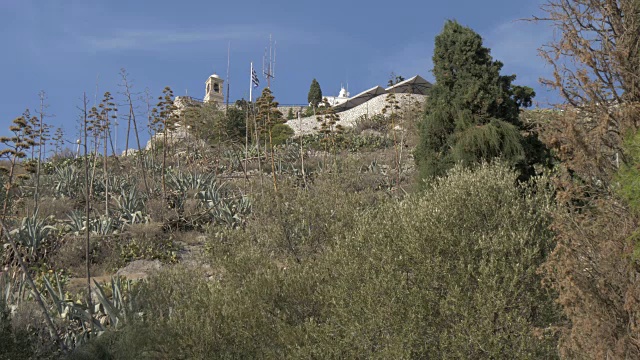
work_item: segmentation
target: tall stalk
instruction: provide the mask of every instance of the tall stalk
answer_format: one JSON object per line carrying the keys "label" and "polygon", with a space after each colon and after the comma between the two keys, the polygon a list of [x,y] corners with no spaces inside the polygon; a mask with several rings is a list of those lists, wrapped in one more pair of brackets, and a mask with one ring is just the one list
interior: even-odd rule
{"label": "tall stalk", "polygon": [[90,202],[89,179],[88,147],[87,145],[88,139],[88,133],[87,129],[88,121],[87,105],[88,101],[85,93],[83,93],[83,110],[84,123],[83,132],[84,140],[83,144],[84,152],[84,162],[85,184],[85,217],[86,221],[85,230],[85,256],[86,266],[87,288],[87,304],[89,315],[91,331],[92,337],[95,333],[95,330],[93,322],[93,313],[91,281],[90,262],[90,228],[89,224],[90,212]]}
{"label": "tall stalk", "polygon": [[248,150],[249,124],[248,126],[249,120],[249,109],[250,103],[245,103],[245,147],[244,151],[245,155],[244,160],[244,164],[245,186],[245,191],[246,193],[246,188],[249,180],[247,172]]}
{"label": "tall stalk", "polygon": [[108,130],[109,126],[106,122],[103,131],[104,131],[103,150],[103,175],[105,191],[105,198],[104,196],[105,204],[105,216],[109,216],[109,193],[108,170],[107,144]]}
{"label": "tall stalk", "polygon": [[274,149],[272,139],[272,131],[270,127],[269,130],[269,142],[271,153],[271,159],[272,177],[273,181],[274,189],[277,194],[278,191],[278,187],[276,174]]}
{"label": "tall stalk", "polygon": [[132,100],[131,85],[128,80],[126,71],[123,68],[121,71],[121,75],[125,92],[124,92],[127,102],[129,109],[129,120],[127,136],[127,151],[128,149],[128,141],[130,126],[133,122],[134,129],[138,150],[137,157],[142,174],[146,192],[149,196],[150,192],[146,174],[146,166],[143,158],[142,157],[143,155],[138,130],[133,102]]}
{"label": "tall stalk", "polygon": [[163,90],[163,96],[159,97],[159,102],[156,107],[152,109],[153,123],[162,127],[163,135],[163,148],[162,171],[162,185],[163,201],[167,201],[166,180],[166,163],[168,143],[167,132],[173,130],[177,120],[176,115],[176,107],[173,101],[173,93],[170,87],[166,87]]}
{"label": "tall stalk", "polygon": [[298,110],[297,114],[299,122],[299,127],[300,133],[299,137],[300,149],[301,169],[303,178],[304,185],[306,190],[308,188],[305,171],[304,160],[303,136],[302,131],[302,127],[301,112],[299,111]]}
{"label": "tall stalk", "polygon": [[34,214],[37,216],[39,208],[39,201],[40,179],[42,156],[43,133],[44,127],[44,112],[45,104],[44,106],[45,95],[44,91],[40,91],[39,95],[40,103],[39,119],[38,132],[38,139],[39,143],[38,150],[38,158],[36,172],[36,183],[34,195]]}
{"label": "tall stalk", "polygon": [[49,329],[51,338],[60,346],[63,351],[65,350],[64,344],[60,340],[56,329],[49,312],[42,299],[41,295],[30,274],[28,269],[21,256],[17,245],[6,226],[6,220],[8,212],[9,201],[15,177],[15,169],[19,159],[26,157],[25,150],[32,148],[36,144],[33,138],[30,127],[25,119],[21,117],[16,119],[10,129],[16,135],[12,138],[6,137],[0,137],[0,142],[9,148],[0,151],[0,156],[9,158],[10,167],[9,165],[7,182],[5,186],[5,195],[2,208],[3,210],[0,216],[0,236],[5,236],[26,279],[32,291],[36,301],[41,309],[45,318],[46,325]]}

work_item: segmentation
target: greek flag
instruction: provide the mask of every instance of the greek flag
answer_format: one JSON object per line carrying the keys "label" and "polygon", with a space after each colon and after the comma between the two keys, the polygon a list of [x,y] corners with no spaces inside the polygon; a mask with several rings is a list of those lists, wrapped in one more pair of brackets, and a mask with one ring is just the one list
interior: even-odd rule
{"label": "greek flag", "polygon": [[252,67],[251,72],[252,72],[251,75],[253,87],[256,88],[259,86],[259,79],[254,69]]}

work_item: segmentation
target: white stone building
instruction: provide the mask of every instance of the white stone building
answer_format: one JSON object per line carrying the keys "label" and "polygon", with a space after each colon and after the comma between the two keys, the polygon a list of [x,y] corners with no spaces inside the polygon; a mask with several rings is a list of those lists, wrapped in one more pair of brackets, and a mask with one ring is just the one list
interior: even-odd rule
{"label": "white stone building", "polygon": [[350,95],[348,91],[342,86],[338,96],[326,96],[324,97],[328,102],[330,106],[335,106],[343,103],[347,101],[348,100]]}
{"label": "white stone building", "polygon": [[206,82],[206,90],[205,92],[204,103],[212,102],[216,102],[220,105],[224,104],[224,95],[223,88],[224,80],[215,73],[209,77]]}

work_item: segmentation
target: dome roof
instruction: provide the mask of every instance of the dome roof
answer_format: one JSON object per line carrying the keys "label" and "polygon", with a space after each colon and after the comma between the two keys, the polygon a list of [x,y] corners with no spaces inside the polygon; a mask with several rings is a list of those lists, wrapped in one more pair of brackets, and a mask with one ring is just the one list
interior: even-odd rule
{"label": "dome roof", "polygon": [[213,78],[220,79],[221,79],[220,76],[215,73],[209,77]]}
{"label": "dome roof", "polygon": [[350,95],[349,94],[344,87],[341,87],[341,89],[338,96],[340,98],[346,98]]}

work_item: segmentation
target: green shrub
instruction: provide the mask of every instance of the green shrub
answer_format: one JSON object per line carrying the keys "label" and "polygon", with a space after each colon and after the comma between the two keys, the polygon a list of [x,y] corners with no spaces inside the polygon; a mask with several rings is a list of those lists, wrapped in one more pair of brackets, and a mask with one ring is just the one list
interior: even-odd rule
{"label": "green shrub", "polygon": [[364,115],[356,119],[353,129],[354,134],[359,134],[366,130],[370,130],[378,132],[387,132],[391,124],[390,118],[389,118],[382,114],[377,114],[372,116],[368,116]]}
{"label": "green shrub", "polygon": [[272,142],[273,146],[285,144],[287,140],[291,138],[294,134],[294,130],[289,126],[285,124],[275,124],[271,129]]}
{"label": "green shrub", "polygon": [[187,268],[171,269],[151,278],[136,298],[146,320],[103,338],[115,358],[278,358],[456,358],[557,358],[555,336],[549,329],[558,317],[550,295],[541,286],[536,269],[551,248],[552,235],[548,228],[552,192],[544,179],[517,186],[515,172],[499,163],[472,170],[455,167],[447,177],[439,179],[424,192],[401,201],[374,202],[362,207],[365,197],[349,197],[338,188],[332,193],[321,187],[315,191],[269,196],[256,201],[256,225],[248,224],[247,230],[225,230],[215,235],[211,247],[213,275]]}
{"label": "green shrub", "polygon": [[618,184],[617,193],[626,200],[631,208],[636,212],[640,211],[640,132],[627,136],[625,143],[625,151],[626,149],[627,162],[622,165],[615,177]]}
{"label": "green shrub", "polygon": [[[324,331],[332,336],[325,345],[328,350],[331,343],[342,339],[349,344],[361,346],[359,352],[347,353],[345,357],[368,352],[370,357],[387,350],[400,353],[393,358],[555,358],[556,339],[548,329],[557,319],[557,314],[549,294],[542,288],[536,270],[550,250],[553,237],[548,227],[550,221],[551,195],[545,180],[527,185],[515,186],[517,174],[502,165],[484,165],[475,171],[456,168],[423,193],[396,204],[387,205],[364,216],[353,237],[339,244],[327,258],[329,263],[324,265],[332,285],[327,287],[324,300],[332,304]],[[540,338],[534,336],[534,330],[544,335]]]}
{"label": "green shrub", "polygon": [[307,107],[305,107],[303,112],[302,117],[308,117],[315,116],[316,112],[314,108],[315,107],[309,106]]}

